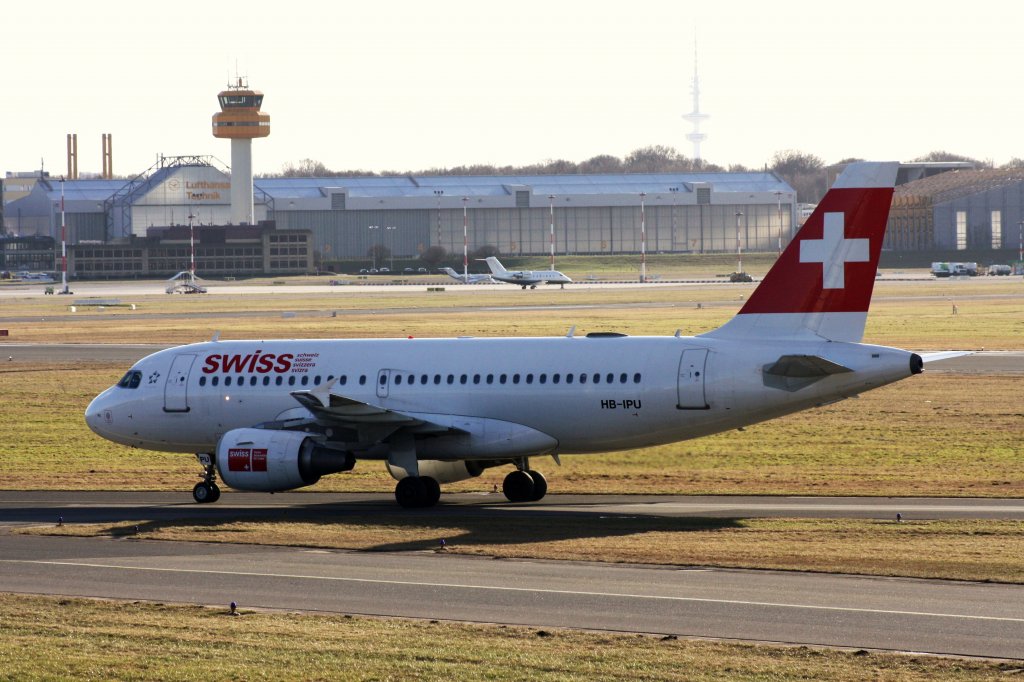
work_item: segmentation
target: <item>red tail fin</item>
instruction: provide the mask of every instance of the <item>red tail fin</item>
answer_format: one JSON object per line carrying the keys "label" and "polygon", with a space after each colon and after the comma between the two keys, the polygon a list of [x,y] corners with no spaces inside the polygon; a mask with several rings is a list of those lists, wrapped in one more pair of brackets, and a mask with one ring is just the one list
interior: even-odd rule
{"label": "red tail fin", "polygon": [[809,333],[836,341],[861,341],[893,193],[898,162],[872,163],[850,163],[735,318],[710,336],[801,336]]}

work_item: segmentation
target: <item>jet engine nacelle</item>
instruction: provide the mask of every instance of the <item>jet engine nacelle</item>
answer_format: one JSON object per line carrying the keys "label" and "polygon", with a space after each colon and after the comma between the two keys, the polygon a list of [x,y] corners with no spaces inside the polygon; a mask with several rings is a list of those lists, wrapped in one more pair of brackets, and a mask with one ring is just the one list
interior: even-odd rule
{"label": "jet engine nacelle", "polygon": [[[507,461],[473,460],[442,461],[436,460],[419,460],[418,465],[418,475],[432,478],[439,483],[450,483],[460,481],[479,476],[484,469],[508,463]],[[404,469],[390,463],[386,463],[388,473],[396,480],[402,480],[410,474]]]}
{"label": "jet engine nacelle", "polygon": [[352,453],[325,447],[308,434],[301,432],[244,428],[227,431],[218,442],[216,456],[217,468],[223,481],[233,489],[266,492],[286,491],[316,483],[323,475],[350,470],[356,462]]}

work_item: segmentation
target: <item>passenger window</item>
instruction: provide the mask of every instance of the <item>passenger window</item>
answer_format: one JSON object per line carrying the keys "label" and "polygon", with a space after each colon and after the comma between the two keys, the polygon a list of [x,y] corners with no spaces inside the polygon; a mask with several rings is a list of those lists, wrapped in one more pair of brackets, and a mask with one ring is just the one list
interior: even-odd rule
{"label": "passenger window", "polygon": [[199,378],[199,386],[205,386],[206,384],[206,378],[207,377],[203,376]]}
{"label": "passenger window", "polygon": [[520,375],[517,373],[513,375],[512,380],[513,384],[519,384],[520,382]]}
{"label": "passenger window", "polygon": [[439,374],[435,374],[434,376],[433,383],[438,386],[441,382],[441,375]]}
{"label": "passenger window", "polygon": [[309,378],[308,375],[304,375],[301,379],[301,384],[304,386],[308,385]]}
{"label": "passenger window", "polygon": [[293,376],[295,375],[289,376],[288,381],[289,386],[293,386],[295,383],[295,376]]}
{"label": "passenger window", "polygon": [[333,380],[333,375],[328,375],[326,379],[327,382],[329,382]]}
{"label": "passenger window", "polygon": [[610,373],[609,372],[606,376],[606,383],[614,383],[614,374]]}
{"label": "passenger window", "polygon": [[493,383],[494,375],[492,374],[488,374],[486,378],[486,382],[487,384],[491,384]]}
{"label": "passenger window", "polygon": [[633,376],[633,383],[638,384],[641,382],[641,374],[636,372]]}
{"label": "passenger window", "polygon": [[526,376],[526,383],[528,384],[532,384],[533,382],[533,378],[534,378],[532,373],[528,373]]}
{"label": "passenger window", "polygon": [[275,382],[277,386],[281,386],[283,382],[283,377],[279,375],[276,378]]}
{"label": "passenger window", "polygon": [[425,386],[428,382],[428,375],[424,374],[422,376],[421,374],[420,383]]}
{"label": "passenger window", "polygon": [[552,384],[556,384],[560,383],[560,373],[556,373],[552,375]]}
{"label": "passenger window", "polygon": [[224,385],[229,387],[232,383],[232,377],[230,376],[226,376],[224,380]]}
{"label": "passenger window", "polygon": [[321,382],[321,377],[317,374],[314,378],[314,385],[315,385],[319,386]]}
{"label": "passenger window", "polygon": [[[397,385],[401,385],[402,381],[402,377],[400,374],[396,374],[394,383]],[[383,384],[384,383],[384,379],[382,376],[382,380],[381,383]]]}
{"label": "passenger window", "polygon": [[366,376],[364,375],[360,375],[358,383],[360,384],[358,385],[365,385],[366,381]]}
{"label": "passenger window", "polygon": [[237,382],[236,382],[238,386],[244,386],[244,378],[243,376],[239,376],[238,378],[237,376]]}
{"label": "passenger window", "polygon": [[454,375],[448,373],[447,378],[447,384],[449,384],[450,385],[454,383]]}
{"label": "passenger window", "polygon": [[479,374],[474,374],[473,379],[473,383],[475,384],[479,384],[481,379],[481,375]]}
{"label": "passenger window", "polygon": [[347,383],[347,375],[340,375],[338,383],[341,385],[346,385]]}
{"label": "passenger window", "polygon": [[600,383],[601,375],[598,373],[594,373],[593,376],[593,383],[598,384]]}
{"label": "passenger window", "polygon": [[268,376],[264,376],[263,378],[263,382],[262,382],[264,386],[269,386],[270,382],[270,377]]}
{"label": "passenger window", "polygon": [[499,380],[500,384],[504,384],[503,385],[507,383],[507,375],[503,373],[503,374],[500,375]]}
{"label": "passenger window", "polygon": [[468,380],[468,376],[466,374],[462,374],[460,377],[460,384],[466,385],[464,384],[466,384]]}
{"label": "passenger window", "polygon": [[622,373],[621,375],[620,373],[620,383],[624,383],[623,384],[627,382],[627,375],[626,373]]}
{"label": "passenger window", "polygon": [[585,373],[581,373],[580,378],[580,383],[583,384],[587,383],[587,376]]}
{"label": "passenger window", "polygon": [[544,372],[539,375],[539,383],[541,384],[545,384],[547,380],[547,376]]}
{"label": "passenger window", "polygon": [[572,384],[574,380],[574,374],[570,373],[566,375],[566,383],[568,384]]}
{"label": "passenger window", "polygon": [[212,386],[218,386],[219,382],[219,377],[215,376],[214,376],[211,381]]}

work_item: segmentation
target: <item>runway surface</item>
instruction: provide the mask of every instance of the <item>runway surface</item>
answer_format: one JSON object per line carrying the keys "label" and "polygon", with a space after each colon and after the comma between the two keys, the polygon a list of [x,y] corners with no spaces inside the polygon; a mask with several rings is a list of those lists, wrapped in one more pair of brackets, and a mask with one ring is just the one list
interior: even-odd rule
{"label": "runway surface", "polygon": [[[288,512],[289,519],[328,508],[333,512],[395,510],[391,495],[294,494],[267,495],[226,493],[218,505],[202,506],[186,502],[187,494],[143,493],[0,492],[0,591],[214,604],[239,603],[242,608],[270,608],[630,632],[1006,658],[1024,658],[1023,586],[838,575],[468,557],[440,552],[360,552],[103,538],[38,537],[10,532],[23,524],[54,523],[59,514],[65,523],[202,517],[223,519]],[[558,514],[616,515],[785,516],[876,516],[889,519],[896,508],[907,518],[983,517],[1024,518],[1024,500],[877,498],[788,498],[551,496],[531,506],[496,504],[498,495],[446,495],[431,517],[473,511],[515,528],[515,515]]]}

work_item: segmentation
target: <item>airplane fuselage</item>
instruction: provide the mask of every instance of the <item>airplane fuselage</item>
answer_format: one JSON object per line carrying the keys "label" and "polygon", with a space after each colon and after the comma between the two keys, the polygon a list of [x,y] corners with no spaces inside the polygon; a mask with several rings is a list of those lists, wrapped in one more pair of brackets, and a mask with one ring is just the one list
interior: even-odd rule
{"label": "airplane fuselage", "polygon": [[[911,352],[861,344],[809,341],[752,347],[737,340],[696,337],[549,337],[547,338],[229,341],[199,343],[161,351],[138,362],[128,374],[137,373],[136,387],[114,386],[96,398],[85,413],[90,427],[105,438],[141,448],[186,452],[211,452],[225,432],[258,424],[311,417],[291,394],[328,387],[354,401],[459,427],[459,420],[507,424],[546,436],[550,441],[522,438],[523,453],[505,450],[501,456],[537,454],[537,447],[559,454],[600,452],[657,445],[715,433],[844,398],[911,375]],[[782,388],[763,372],[784,353],[819,356],[855,371],[828,376],[796,390]],[[444,459],[444,439],[423,440],[421,453]],[[466,452],[454,442],[459,458],[494,458],[495,451]]]}

